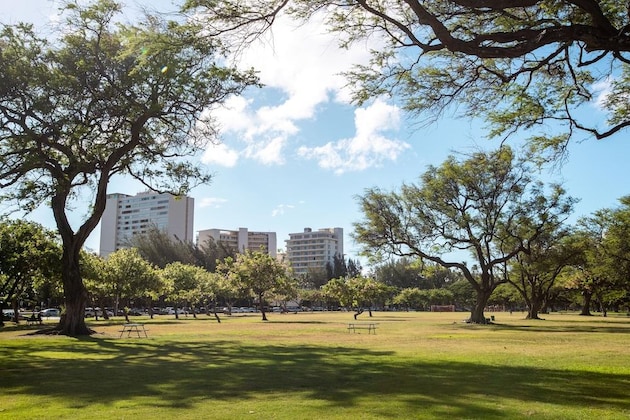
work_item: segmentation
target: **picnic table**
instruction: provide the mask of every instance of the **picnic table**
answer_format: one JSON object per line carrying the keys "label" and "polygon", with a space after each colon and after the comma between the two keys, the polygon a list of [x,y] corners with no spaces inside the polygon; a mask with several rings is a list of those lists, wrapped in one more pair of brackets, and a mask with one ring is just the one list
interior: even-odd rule
{"label": "picnic table", "polygon": [[36,316],[35,314],[32,314],[30,317],[26,318],[27,325],[39,325],[43,324],[43,320],[40,313]]}
{"label": "picnic table", "polygon": [[144,324],[138,323],[129,323],[127,324],[123,324],[123,328],[120,332],[119,338],[122,338],[125,333],[127,333],[127,337],[131,337],[132,334],[136,334],[139,339],[144,335],[145,338],[148,338],[147,331],[145,328]]}
{"label": "picnic table", "polygon": [[378,323],[370,322],[355,322],[351,323],[348,323],[348,332],[351,332],[356,333],[356,330],[364,329],[368,330],[368,334],[372,334],[370,333],[376,334],[376,329],[378,325]]}

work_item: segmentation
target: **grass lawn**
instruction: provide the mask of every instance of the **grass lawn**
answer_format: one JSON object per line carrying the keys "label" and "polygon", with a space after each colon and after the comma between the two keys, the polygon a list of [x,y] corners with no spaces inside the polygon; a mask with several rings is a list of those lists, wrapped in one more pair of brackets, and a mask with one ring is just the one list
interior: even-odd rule
{"label": "grass lawn", "polygon": [[[630,317],[612,315],[607,318],[557,314],[548,315],[546,321],[525,321],[522,313],[496,313],[495,325],[479,326],[461,323],[468,313],[409,313],[375,312],[371,321],[378,322],[377,334],[347,332],[352,313],[321,313],[269,314],[269,322],[261,322],[259,314],[240,314],[222,318],[220,325],[211,317],[175,319],[171,316],[133,319],[147,324],[149,338],[118,338],[123,318],[90,323],[98,334],[85,338],[27,335],[39,327],[9,324],[0,331],[0,419],[212,419],[504,419],[630,419]],[[359,318],[367,322],[367,312]]]}

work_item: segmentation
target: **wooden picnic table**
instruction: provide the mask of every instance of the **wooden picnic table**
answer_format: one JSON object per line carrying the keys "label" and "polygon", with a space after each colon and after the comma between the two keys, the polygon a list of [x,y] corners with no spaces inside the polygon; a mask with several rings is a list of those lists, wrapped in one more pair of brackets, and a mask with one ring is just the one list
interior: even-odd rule
{"label": "wooden picnic table", "polygon": [[148,338],[147,330],[145,328],[144,324],[138,323],[129,323],[127,324],[123,324],[123,328],[120,332],[119,338],[122,338],[125,333],[127,333],[127,337],[131,337],[132,334],[136,334],[139,339],[144,335],[145,338]]}
{"label": "wooden picnic table", "polygon": [[352,323],[348,323],[348,332],[352,332],[356,333],[357,328],[358,329],[364,329],[368,330],[368,334],[372,334],[370,333],[376,334],[376,329],[378,325],[378,323],[370,322],[354,322]]}

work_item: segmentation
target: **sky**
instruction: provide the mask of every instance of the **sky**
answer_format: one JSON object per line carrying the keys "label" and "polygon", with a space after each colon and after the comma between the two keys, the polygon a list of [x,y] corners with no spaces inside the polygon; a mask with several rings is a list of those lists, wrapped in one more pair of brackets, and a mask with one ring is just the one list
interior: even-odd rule
{"label": "sky", "polygon": [[[277,232],[278,248],[283,248],[289,233],[301,232],[306,226],[314,229],[340,227],[344,229],[344,250],[347,258],[357,259],[361,247],[350,238],[354,223],[363,219],[356,198],[369,188],[396,189],[403,183],[415,182],[429,165],[439,165],[451,154],[498,146],[485,138],[484,122],[447,116],[428,126],[420,125],[390,100],[378,98],[362,107],[352,106],[341,73],[355,63],[365,63],[368,57],[364,44],[342,52],[337,47],[337,41],[316,21],[300,26],[281,18],[267,39],[244,52],[240,59],[244,68],[252,66],[258,70],[264,88],[248,90],[243,96],[232,98],[213,115],[220,124],[222,144],[207,148],[200,159],[215,176],[211,185],[194,189],[190,194],[195,200],[195,231],[213,228],[235,230],[244,227],[252,231]],[[588,215],[599,209],[616,206],[619,198],[630,193],[629,134],[626,130],[607,140],[585,139],[570,145],[568,161],[555,172],[544,174],[540,179],[550,182],[562,182],[569,195],[580,198],[572,219]],[[54,0],[0,0],[0,22],[8,24],[26,20],[44,29],[56,22],[57,5]],[[144,3],[160,11],[174,11],[176,0],[137,0],[130,3],[126,16],[133,20],[133,10]],[[142,186],[125,179],[115,179],[107,191],[133,195],[143,190]],[[40,208],[28,217],[54,230],[55,225],[49,208]],[[87,241],[86,247],[98,252],[100,225]],[[606,115],[593,102],[590,118],[605,120]],[[71,219],[79,222],[85,211],[79,202]]]}

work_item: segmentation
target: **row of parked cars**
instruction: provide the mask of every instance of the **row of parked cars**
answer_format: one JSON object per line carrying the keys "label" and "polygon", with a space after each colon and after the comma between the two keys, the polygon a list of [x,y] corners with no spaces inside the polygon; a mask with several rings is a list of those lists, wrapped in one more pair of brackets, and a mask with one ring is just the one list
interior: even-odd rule
{"label": "row of parked cars", "polygon": [[[18,319],[23,320],[33,316],[37,317],[39,314],[42,318],[59,317],[60,315],[60,310],[57,308],[49,308],[38,311],[18,311]],[[3,320],[8,321],[13,320],[15,313],[13,309],[2,309],[2,316]]]}
{"label": "row of parked cars", "polygon": [[[251,307],[235,307],[235,306],[231,308],[231,313],[254,313],[259,311],[255,308]],[[228,313],[230,311],[228,307],[224,307],[223,310],[224,313]]]}

